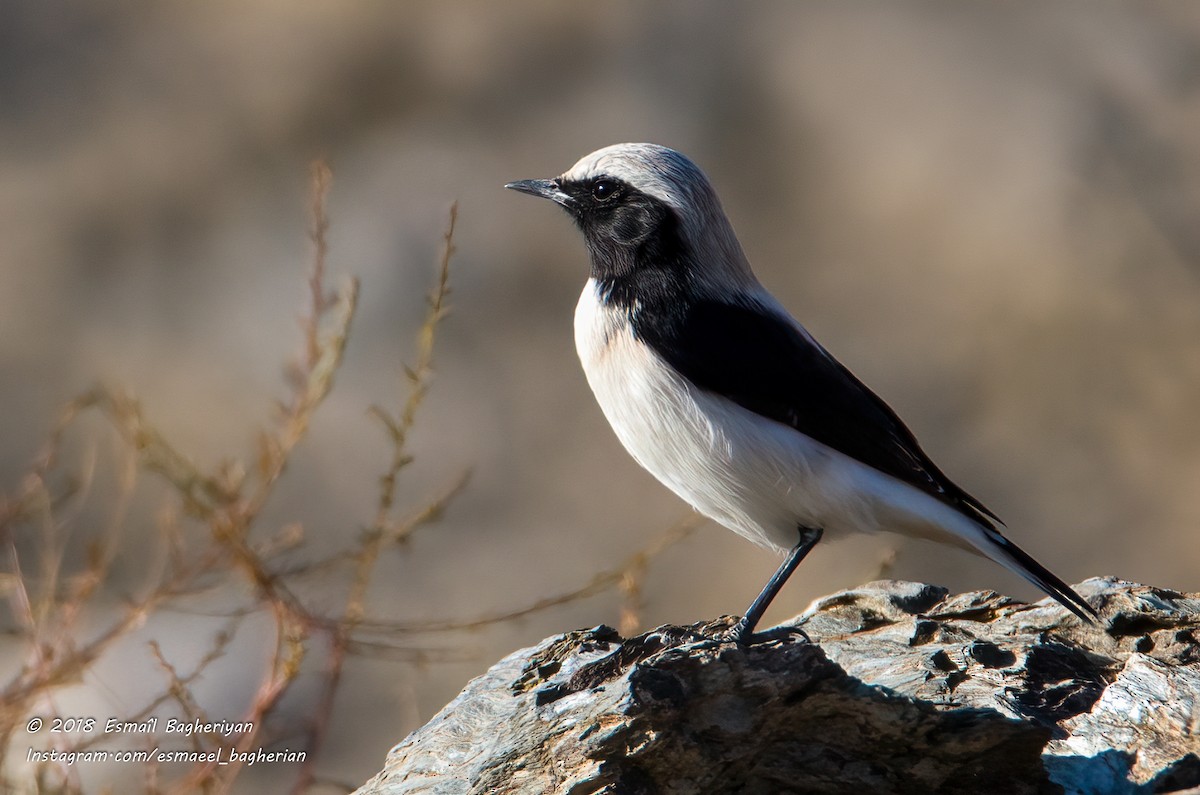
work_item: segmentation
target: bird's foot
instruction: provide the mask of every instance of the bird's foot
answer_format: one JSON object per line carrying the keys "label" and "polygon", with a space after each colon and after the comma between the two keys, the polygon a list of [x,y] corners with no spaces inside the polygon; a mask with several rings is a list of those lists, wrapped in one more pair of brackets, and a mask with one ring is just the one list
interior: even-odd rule
{"label": "bird's foot", "polygon": [[806,643],[812,644],[811,639],[804,630],[797,626],[783,625],[759,632],[754,632],[752,627],[744,617],[723,635],[722,640],[744,646],[774,641],[788,640],[798,635]]}

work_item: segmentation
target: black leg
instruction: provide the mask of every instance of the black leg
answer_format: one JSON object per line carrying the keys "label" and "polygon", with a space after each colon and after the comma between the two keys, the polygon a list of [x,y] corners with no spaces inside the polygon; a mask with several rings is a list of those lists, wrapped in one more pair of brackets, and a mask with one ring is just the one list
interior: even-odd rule
{"label": "black leg", "polygon": [[822,537],[823,531],[819,528],[811,528],[799,527],[801,536],[799,541],[748,609],[744,617],[733,627],[728,636],[734,643],[743,644],[748,642],[757,624],[770,604],[797,566]]}

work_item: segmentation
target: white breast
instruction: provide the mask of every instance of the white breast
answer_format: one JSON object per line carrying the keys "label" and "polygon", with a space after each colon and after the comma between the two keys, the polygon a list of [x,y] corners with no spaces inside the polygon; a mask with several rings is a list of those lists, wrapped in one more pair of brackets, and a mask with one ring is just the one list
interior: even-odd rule
{"label": "white breast", "polygon": [[797,543],[797,525],[823,528],[827,534],[885,529],[962,544],[965,534],[978,534],[961,515],[915,489],[843,455],[790,428],[749,411],[720,396],[695,388],[651,349],[634,338],[627,315],[600,302],[594,280],[587,281],[575,313],[575,346],[590,386],[602,410],[622,444],[641,466],[700,512],[761,546],[783,550]]}

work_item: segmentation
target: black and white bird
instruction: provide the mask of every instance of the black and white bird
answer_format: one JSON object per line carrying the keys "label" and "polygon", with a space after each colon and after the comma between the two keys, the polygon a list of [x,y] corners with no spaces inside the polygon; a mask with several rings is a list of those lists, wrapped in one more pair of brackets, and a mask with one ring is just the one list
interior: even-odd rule
{"label": "black and white bird", "polygon": [[591,263],[590,276],[576,307],[574,328],[577,351],[591,389],[620,442],[642,467],[700,512],[760,546],[789,554],[729,636],[746,643],[766,608],[805,555],[826,534],[885,531],[948,543],[986,556],[1031,582],[1086,622],[1097,616],[1093,608],[1064,582],[1003,536],[998,516],[940,472],[896,414],[810,335],[757,280],[706,174],[680,152],[654,144],[618,144],[589,154],[558,178],[516,181],[505,187],[552,200],[563,207],[583,231]]}

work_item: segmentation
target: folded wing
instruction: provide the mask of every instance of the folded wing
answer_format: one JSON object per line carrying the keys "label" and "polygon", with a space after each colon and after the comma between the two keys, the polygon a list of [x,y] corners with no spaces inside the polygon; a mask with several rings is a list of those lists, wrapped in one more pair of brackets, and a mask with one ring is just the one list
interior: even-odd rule
{"label": "folded wing", "polygon": [[755,413],[784,424],[837,451],[926,492],[991,530],[999,520],[989,509],[946,477],[922,450],[913,434],[886,404],[788,318],[748,298],[744,304],[705,300],[675,310],[671,323],[646,323],[644,331],[635,320],[634,329],[673,367],[700,388],[722,396]]}

